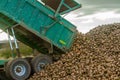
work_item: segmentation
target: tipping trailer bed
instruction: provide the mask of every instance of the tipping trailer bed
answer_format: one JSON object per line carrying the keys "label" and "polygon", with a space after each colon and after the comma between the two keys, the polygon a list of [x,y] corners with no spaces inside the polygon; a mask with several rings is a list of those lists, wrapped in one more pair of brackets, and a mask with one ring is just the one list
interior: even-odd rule
{"label": "tipping trailer bed", "polygon": [[4,31],[13,27],[13,28],[15,32],[16,38],[20,41],[33,48],[36,49],[42,53],[46,54],[47,53],[62,53],[68,51],[71,46],[73,42],[76,32],[76,27],[72,24],[60,16],[61,15],[62,15],[76,9],[80,7],[81,5],[77,3],[73,0],[42,0],[42,4],[40,0],[0,0],[0,29],[2,29]]}
{"label": "tipping trailer bed", "polygon": [[1,29],[6,32],[6,30],[12,28],[14,29],[16,38],[20,41],[33,48],[34,49],[36,49],[42,53],[46,54],[49,53],[63,53],[67,51],[71,46],[73,42],[76,32],[76,27],[72,24],[60,16],[61,15],[62,15],[78,8],[82,6],[73,0],[42,0],[42,4],[40,0],[0,0],[0,29]]}
{"label": "tipping trailer bed", "polygon": [[[10,44],[11,49],[13,52],[13,49],[12,44],[10,39],[10,35],[13,36],[18,56],[15,58],[13,54],[12,55],[13,59],[11,60],[0,60],[0,70],[3,69],[4,69],[5,73],[11,78],[15,80],[24,80],[28,78],[30,76],[31,72],[37,72],[41,70],[46,64],[48,64],[52,63],[52,60],[50,56],[47,56],[49,53],[54,54],[59,54],[64,53],[69,50],[74,40],[77,31],[75,26],[62,17],[60,16],[67,13],[71,11],[81,7],[82,6],[73,0],[0,0],[0,29],[8,33],[8,37]],[[38,55],[34,57],[30,58],[22,58],[19,53],[18,44],[17,46],[17,40],[19,40],[20,41],[34,49],[36,49],[40,52],[47,55]]]}

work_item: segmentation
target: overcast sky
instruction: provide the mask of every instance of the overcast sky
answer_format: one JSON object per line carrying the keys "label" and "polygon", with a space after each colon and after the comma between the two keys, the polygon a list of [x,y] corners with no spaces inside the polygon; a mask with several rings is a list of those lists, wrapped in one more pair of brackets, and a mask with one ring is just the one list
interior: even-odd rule
{"label": "overcast sky", "polygon": [[76,25],[79,31],[85,33],[89,31],[89,30],[94,28],[95,27],[99,25],[112,23],[116,22],[120,22],[120,0],[75,0],[82,4],[82,8],[79,9],[68,14],[65,18],[67,19],[75,25]]}
{"label": "overcast sky", "polygon": [[[78,2],[81,4],[82,4],[82,8],[76,10],[72,12],[71,12],[64,17],[71,22],[75,25],[76,25],[78,30],[81,32],[85,33],[89,31],[89,30],[94,28],[95,27],[99,25],[113,23],[120,22],[120,0],[75,0]],[[0,40],[3,40],[7,38],[8,37],[4,34],[6,33],[2,33],[0,36]]]}

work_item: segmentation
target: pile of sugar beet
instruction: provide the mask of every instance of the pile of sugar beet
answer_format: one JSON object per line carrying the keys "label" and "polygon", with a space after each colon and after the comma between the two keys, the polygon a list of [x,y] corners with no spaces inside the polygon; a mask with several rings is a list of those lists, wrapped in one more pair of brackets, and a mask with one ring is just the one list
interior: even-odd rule
{"label": "pile of sugar beet", "polygon": [[113,24],[99,26],[95,28],[89,32],[85,34],[78,33],[74,43],[70,51],[65,54],[63,54],[60,60],[50,65],[46,65],[45,69],[38,73],[36,73],[32,76],[31,76],[29,80],[120,80],[120,23],[115,23]]}

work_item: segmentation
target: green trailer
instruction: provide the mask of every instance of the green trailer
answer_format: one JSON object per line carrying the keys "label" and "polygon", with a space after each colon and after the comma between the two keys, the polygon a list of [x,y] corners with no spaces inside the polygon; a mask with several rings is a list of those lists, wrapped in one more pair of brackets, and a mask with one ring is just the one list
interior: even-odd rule
{"label": "green trailer", "polygon": [[[17,79],[22,80],[26,79],[30,76],[31,72],[37,72],[41,70],[41,69],[45,64],[52,63],[52,59],[48,56],[47,55],[54,54],[61,54],[67,52],[70,48],[73,42],[77,31],[75,26],[61,16],[62,15],[66,14],[71,11],[72,11],[81,7],[82,6],[75,1],[73,0],[0,0],[0,28],[8,34],[8,38],[10,43],[11,50],[13,50],[13,47],[11,41],[10,35],[13,36],[17,52],[17,58],[13,55],[15,54],[12,55],[13,59],[11,60],[0,60],[0,65],[3,66],[4,64],[4,69],[5,71],[11,78],[16,80]],[[27,59],[23,59],[20,54],[19,49],[17,42],[17,40],[18,40],[29,46],[34,49],[38,50],[41,53],[46,55],[44,55],[39,55],[29,60]],[[32,69],[34,71],[31,71],[31,67]]]}

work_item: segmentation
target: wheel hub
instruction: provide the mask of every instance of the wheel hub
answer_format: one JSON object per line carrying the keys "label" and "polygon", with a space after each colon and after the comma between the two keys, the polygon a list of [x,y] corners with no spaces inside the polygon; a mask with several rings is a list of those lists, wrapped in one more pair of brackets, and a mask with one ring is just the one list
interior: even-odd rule
{"label": "wheel hub", "polygon": [[39,71],[44,68],[46,64],[45,63],[41,63],[41,61],[38,65],[38,69]]}
{"label": "wheel hub", "polygon": [[25,66],[21,64],[20,65],[16,65],[14,69],[14,73],[18,76],[23,76],[25,74],[26,70]]}
{"label": "wheel hub", "polygon": [[21,72],[21,68],[19,66],[16,70],[16,72],[20,73]]}

